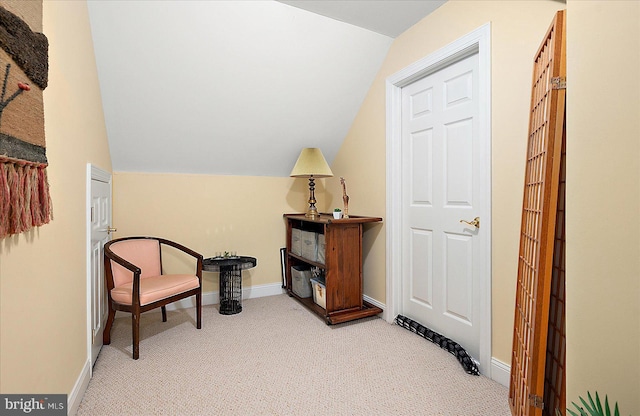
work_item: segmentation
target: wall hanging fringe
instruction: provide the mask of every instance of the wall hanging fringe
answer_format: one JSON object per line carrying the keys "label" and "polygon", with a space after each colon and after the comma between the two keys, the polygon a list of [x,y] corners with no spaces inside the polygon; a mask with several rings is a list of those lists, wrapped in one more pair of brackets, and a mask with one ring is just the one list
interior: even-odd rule
{"label": "wall hanging fringe", "polygon": [[52,219],[52,209],[46,170],[46,165],[25,163],[21,161],[14,161],[0,156],[0,238],[26,231],[31,228],[46,224]]}

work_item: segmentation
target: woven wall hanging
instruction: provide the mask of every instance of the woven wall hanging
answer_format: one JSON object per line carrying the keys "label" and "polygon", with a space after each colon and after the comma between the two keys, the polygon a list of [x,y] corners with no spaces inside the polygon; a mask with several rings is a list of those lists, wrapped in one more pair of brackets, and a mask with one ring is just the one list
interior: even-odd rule
{"label": "woven wall hanging", "polygon": [[[42,21],[42,2],[9,2],[5,1],[0,4],[0,238],[20,233],[49,222],[52,217],[52,209],[46,170],[48,164],[45,149],[43,93],[48,81],[48,41],[44,34],[33,31],[27,22],[39,27]],[[20,12],[20,17],[12,12]]]}

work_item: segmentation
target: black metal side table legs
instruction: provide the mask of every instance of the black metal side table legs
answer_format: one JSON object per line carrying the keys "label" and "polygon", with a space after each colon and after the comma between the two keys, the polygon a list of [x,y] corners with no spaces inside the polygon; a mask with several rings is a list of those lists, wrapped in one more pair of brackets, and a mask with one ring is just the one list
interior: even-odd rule
{"label": "black metal side table legs", "polygon": [[221,268],[220,274],[219,289],[220,301],[219,312],[220,314],[229,315],[240,313],[242,310],[242,305],[241,301],[242,297],[242,279],[241,272],[242,271],[233,266],[228,268],[227,267]]}

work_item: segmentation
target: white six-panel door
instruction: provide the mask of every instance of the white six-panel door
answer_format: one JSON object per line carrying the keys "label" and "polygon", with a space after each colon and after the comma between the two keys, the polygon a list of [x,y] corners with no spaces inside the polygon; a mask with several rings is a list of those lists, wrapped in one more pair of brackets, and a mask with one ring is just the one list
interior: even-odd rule
{"label": "white six-panel door", "polygon": [[89,317],[89,344],[91,364],[94,364],[103,345],[103,332],[107,314],[107,304],[106,289],[104,277],[103,254],[103,245],[110,240],[110,229],[112,218],[111,208],[112,204],[111,197],[111,175],[93,166],[89,166],[88,175],[90,179],[89,186],[88,216],[89,230],[89,295]]}
{"label": "white six-panel door", "polygon": [[[479,147],[478,53],[476,53],[402,88],[402,207],[402,308],[404,315],[411,318],[459,343],[477,360],[480,356],[480,311],[479,260],[482,253],[478,236],[482,231],[482,213],[480,205],[480,162],[478,158],[483,153]],[[479,217],[480,228],[460,221],[472,222],[475,217]]]}

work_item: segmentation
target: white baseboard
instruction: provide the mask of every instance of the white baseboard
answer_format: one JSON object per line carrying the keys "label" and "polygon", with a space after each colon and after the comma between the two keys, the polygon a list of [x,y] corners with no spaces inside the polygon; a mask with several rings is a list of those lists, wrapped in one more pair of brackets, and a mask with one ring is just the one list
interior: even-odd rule
{"label": "white baseboard", "polygon": [[[245,288],[242,291],[242,298],[245,299],[259,298],[261,297],[279,295],[285,293],[285,290],[281,287],[281,283],[272,283],[274,284],[256,285]],[[192,295],[192,297],[175,302],[171,304],[167,305],[167,310],[173,310],[190,308],[195,307],[195,299]],[[202,296],[202,305],[213,305],[219,303],[219,292],[216,291],[212,292],[205,292]]]}
{"label": "white baseboard", "polygon": [[510,366],[503,362],[492,357],[491,362],[491,379],[506,387],[509,387],[510,381]]}
{"label": "white baseboard", "polygon": [[243,298],[246,299],[258,298],[262,297],[278,295],[286,293],[285,289],[283,288],[281,283],[273,283],[275,284],[256,285],[243,289]]}
{"label": "white baseboard", "polygon": [[91,364],[88,359],[83,367],[73,388],[67,399],[67,415],[76,415],[78,409],[89,383],[91,376]]}
{"label": "white baseboard", "polygon": [[383,310],[382,315],[381,313],[381,318],[386,320],[386,305],[382,303],[377,300],[370,297],[366,295],[363,295],[363,300]]}

